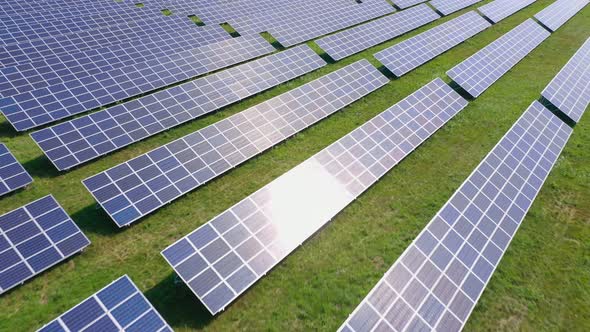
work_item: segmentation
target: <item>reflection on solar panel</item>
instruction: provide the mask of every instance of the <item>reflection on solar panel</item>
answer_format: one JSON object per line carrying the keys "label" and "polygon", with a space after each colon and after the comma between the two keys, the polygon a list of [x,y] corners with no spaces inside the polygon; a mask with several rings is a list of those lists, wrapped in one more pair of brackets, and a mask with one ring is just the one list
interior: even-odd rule
{"label": "reflection on solar panel", "polygon": [[25,186],[33,182],[32,178],[20,163],[16,159],[4,144],[0,143],[0,196]]}
{"label": "reflection on solar panel", "polygon": [[367,61],[363,60],[355,63],[214,124],[83,181],[87,188],[119,227],[125,226],[222,174],[260,153],[386,84],[389,80]]}
{"label": "reflection on solar panel", "polygon": [[402,9],[407,8],[420,3],[426,2],[428,0],[392,0],[393,4]]}
{"label": "reflection on solar panel", "polygon": [[492,25],[475,12],[471,11],[420,34],[377,53],[374,56],[392,72],[399,77],[423,64],[457,45]]}
{"label": "reflection on solar panel", "polygon": [[126,274],[107,286],[40,329],[39,332],[102,331],[111,331],[172,332],[170,327]]}
{"label": "reflection on solar panel", "polygon": [[329,11],[330,15],[316,15],[297,22],[279,23],[268,28],[268,30],[282,45],[286,47],[310,40],[317,37],[349,27],[396,11],[390,4],[382,0],[372,0],[354,6],[349,9],[338,12]]}
{"label": "reflection on solar panel", "polygon": [[473,97],[477,97],[481,94],[520,61],[543,41],[550,36],[550,33],[531,19],[529,19],[493,42],[469,58],[447,72],[450,77]]}
{"label": "reflection on solar panel", "polygon": [[361,303],[342,327],[341,331],[369,331],[376,326],[382,326],[384,330],[409,331],[460,331],[465,323],[516,231],[567,141],[572,130],[538,102],[534,102],[530,107],[414,241]]}
{"label": "reflection on solar panel", "polygon": [[[187,49],[176,52],[166,51],[157,53],[159,43],[144,45],[138,49],[134,47],[124,50],[118,44],[110,48],[117,49],[115,54],[110,50],[106,54],[117,57],[105,60],[102,50],[93,50],[82,53],[65,55],[66,63],[54,58],[14,67],[0,69],[0,96],[9,97],[42,88],[68,82],[79,81],[87,85],[102,81],[108,77],[112,77],[115,70],[123,71],[126,76],[134,77],[133,73],[143,76],[155,75],[161,79],[168,77],[173,78],[178,81],[186,79],[273,52],[275,49],[259,35],[248,36],[233,38],[214,43],[203,43],[201,47],[190,46],[190,41]],[[122,90],[133,87],[132,83],[144,77],[131,79],[128,86],[117,78]],[[98,57],[88,59],[87,54],[98,54]],[[94,79],[88,77],[93,75],[103,77]],[[136,43],[144,43],[142,40]]]}
{"label": "reflection on solar panel", "polygon": [[305,44],[279,53],[275,54],[159,92],[48,128],[31,134],[34,140],[59,170],[64,170],[125,146],[248,97],[322,67],[327,63]]}
{"label": "reflection on solar panel", "polygon": [[219,312],[362,193],[431,135],[468,103],[441,80],[437,79],[379,115],[245,199],[209,222],[164,250],[162,254],[182,279],[205,305],[212,314]]}
{"label": "reflection on solar panel", "polygon": [[589,0],[558,0],[534,16],[544,25],[553,31],[555,31],[573,17],[573,16],[590,2]]}
{"label": "reflection on solar panel", "polygon": [[373,21],[317,40],[316,43],[329,55],[334,59],[338,60],[359,52],[403,34],[438,19],[440,16],[434,12],[431,8],[424,4]]}
{"label": "reflection on solar panel", "polygon": [[496,23],[513,14],[535,2],[537,0],[495,0],[478,8],[479,11],[488,18],[495,23]]}
{"label": "reflection on solar panel", "polygon": [[50,195],[0,216],[0,294],[20,284],[84,249],[90,242],[51,195]]}
{"label": "reflection on solar panel", "polygon": [[543,96],[575,122],[579,122],[580,119],[590,103],[590,37],[545,89],[542,93]]}
{"label": "reflection on solar panel", "polygon": [[482,0],[432,0],[430,3],[434,8],[440,12],[445,16],[467,7],[481,1]]}
{"label": "reflection on solar panel", "polygon": [[15,96],[0,100],[0,107],[8,120],[18,132],[30,129],[122,100],[138,94],[148,92],[187,79],[225,67],[271,52],[274,48],[262,39],[254,37],[242,37],[200,47],[184,54],[186,58],[178,57],[164,58],[136,64],[87,77],[53,85],[49,87],[23,93]]}

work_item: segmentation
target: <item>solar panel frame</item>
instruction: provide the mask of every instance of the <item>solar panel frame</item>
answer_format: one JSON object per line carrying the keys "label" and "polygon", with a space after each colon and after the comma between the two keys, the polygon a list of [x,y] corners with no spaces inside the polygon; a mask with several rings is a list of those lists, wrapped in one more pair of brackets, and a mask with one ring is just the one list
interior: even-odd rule
{"label": "solar panel frame", "polygon": [[342,31],[322,38],[315,41],[329,56],[335,60],[340,60],[351,55],[362,51],[399,36],[426,24],[435,21],[441,17],[426,4],[422,4],[375,20],[365,24]]}
{"label": "solar panel frame", "polygon": [[431,0],[430,5],[434,7],[434,8],[445,16],[449,15],[455,12],[468,7],[483,0]]}
{"label": "solar panel frame", "polygon": [[472,96],[478,97],[526,56],[552,34],[531,19],[529,19],[508,32],[447,72],[447,75]]}
{"label": "solar panel frame", "polygon": [[58,170],[66,170],[74,166],[123,147],[167,129],[214,111],[324,66],[326,62],[305,44],[297,47],[194,80],[169,89],[165,90],[82,117],[32,133],[31,136],[52,162]]}
{"label": "solar panel frame", "polygon": [[4,143],[0,143],[0,196],[4,195],[26,186],[33,182],[33,179],[30,175],[18,161]]}
{"label": "solar panel frame", "polygon": [[[462,109],[468,103],[441,80],[437,79],[310,158],[164,250],[161,254],[212,314],[218,313],[331,219]],[[437,107],[430,108],[421,102]]]}
{"label": "solar panel frame", "polygon": [[534,16],[541,23],[552,31],[555,31],[568,21],[590,2],[589,0],[558,0],[556,1]]}
{"label": "solar panel frame", "polygon": [[[572,132],[571,128],[561,121],[536,100],[485,158],[364,299],[341,327],[340,331],[358,332],[367,331],[381,325],[401,331],[419,329],[449,331],[460,331],[463,327],[504,254]],[[475,220],[475,226],[469,219]]]}
{"label": "solar panel frame", "polygon": [[124,275],[111,283],[55,319],[38,330],[38,332],[51,332],[88,331],[114,331],[172,332],[172,328],[168,324],[128,276]]}
{"label": "solar panel frame", "polygon": [[3,294],[81,251],[91,243],[88,239],[62,208],[51,194],[0,216],[0,253],[2,257],[0,264],[0,294]]}
{"label": "solar panel frame", "polygon": [[[201,186],[301,131],[311,126],[386,84],[390,81],[367,61],[362,60],[345,67],[218,122],[84,180],[83,183],[104,210],[119,227],[127,226],[185,194]],[[159,187],[153,186],[157,182],[168,183]],[[163,177],[169,181],[157,180]]]}
{"label": "solar panel frame", "polygon": [[478,11],[493,22],[496,23],[512,15],[522,9],[530,5],[537,0],[496,0],[479,7],[478,6]]}
{"label": "solar panel frame", "polygon": [[542,92],[542,96],[549,101],[572,120],[577,123],[579,122],[590,102],[590,37],[579,49]]}
{"label": "solar panel frame", "polygon": [[395,75],[399,77],[429,61],[491,26],[491,24],[481,16],[474,11],[469,12],[415,36],[374,54],[374,57],[378,60]]}

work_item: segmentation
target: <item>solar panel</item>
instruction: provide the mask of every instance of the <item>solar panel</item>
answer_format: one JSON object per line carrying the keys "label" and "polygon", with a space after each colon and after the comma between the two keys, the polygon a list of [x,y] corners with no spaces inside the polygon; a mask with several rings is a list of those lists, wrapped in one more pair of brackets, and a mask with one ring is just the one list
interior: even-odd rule
{"label": "solar panel", "polygon": [[538,102],[534,102],[531,106],[501,140],[388,271],[342,326],[341,331],[368,331],[377,326],[382,326],[384,330],[409,331],[460,331],[465,323],[547,176],[571,134],[572,130]]}
{"label": "solar panel", "polygon": [[329,33],[334,32],[396,11],[390,4],[382,0],[365,1],[364,3],[339,11],[329,11],[330,15],[317,15],[313,17],[309,17],[299,22],[290,22],[278,24],[268,28],[268,30],[282,45],[286,47],[298,44]]}
{"label": "solar panel", "polygon": [[140,25],[136,22],[123,23],[119,25],[106,27],[94,30],[58,36],[50,37],[29,42],[0,46],[0,65],[7,67],[25,63],[62,54],[71,54],[92,49],[101,49],[121,43],[133,41],[147,42],[175,40],[179,38],[195,39],[198,43],[192,47],[200,45],[204,42],[212,42],[232,38],[221,26],[175,28],[149,20],[144,20]]}
{"label": "solar panel", "polygon": [[468,103],[441,80],[437,79],[379,115],[237,204],[164,250],[162,254],[177,273],[213,315],[219,312],[319,229],[457,113]]}
{"label": "solar panel", "polygon": [[0,196],[21,188],[33,182],[32,178],[24,168],[11,153],[5,144],[0,143]]}
{"label": "solar panel", "polygon": [[214,124],[110,169],[83,181],[85,185],[102,207],[121,228],[135,221],[231,169],[341,109],[386,84],[389,80],[365,59],[350,65]]}
{"label": "solar panel", "polygon": [[315,42],[331,57],[335,60],[339,60],[394,38],[433,21],[441,17],[426,5],[423,4],[370,22],[335,34],[324,37]]}
{"label": "solar panel", "polygon": [[469,58],[456,66],[447,72],[450,77],[473,97],[478,97],[487,89],[506,73],[542,42],[551,35],[550,33],[530,18]]}
{"label": "solar panel", "polygon": [[475,12],[471,11],[456,18],[433,28],[416,36],[401,42],[375,54],[374,57],[387,67],[392,72],[399,77],[425,63],[452,48],[471,37],[491,26],[491,24]]}
{"label": "solar panel", "polygon": [[426,2],[428,0],[392,0],[393,4],[402,9],[404,9],[413,6],[420,3]]}
{"label": "solar panel", "polygon": [[558,0],[534,16],[538,20],[544,25],[553,31],[555,31],[564,24],[589,3],[590,1],[586,0]]}
{"label": "solar panel", "polygon": [[110,284],[57,318],[37,331],[40,332],[101,331],[123,331],[162,332],[167,331],[172,332],[171,328],[126,274]]}
{"label": "solar panel", "polygon": [[[177,80],[182,80],[267,54],[271,53],[276,49],[259,35],[232,38],[212,43],[203,42],[201,46],[196,48],[192,44],[195,40],[183,40],[182,45],[187,48],[174,52],[169,47],[175,43],[166,43],[164,50],[160,49],[161,42],[151,43],[141,41],[116,45],[105,50],[92,50],[80,53],[64,55],[60,58],[54,58],[8,68],[0,68],[0,95],[5,98],[54,85],[68,82],[84,80],[84,84],[92,84],[92,80],[87,77],[111,73],[115,70],[120,69],[124,71],[127,76],[132,76],[134,70],[146,74],[146,67],[150,67],[153,71],[152,75],[156,75],[160,78],[169,75]],[[88,58],[87,54],[98,56]],[[174,73],[181,69],[181,74]]]}
{"label": "solar panel", "polygon": [[535,2],[537,0],[496,0],[479,7],[478,9],[481,13],[495,23],[496,23],[513,14]]}
{"label": "solar panel", "polygon": [[21,284],[60,262],[81,251],[91,243],[52,196],[50,195],[0,216],[0,295]]}
{"label": "solar panel", "polygon": [[327,64],[317,54],[305,45],[275,54],[159,92],[48,128],[30,135],[59,170],[64,170],[160,132],[223,107],[310,72]]}
{"label": "solar panel", "polygon": [[433,0],[429,2],[433,7],[445,16],[465,8],[470,6],[482,0]]}
{"label": "solar panel", "polygon": [[590,37],[549,84],[542,93],[543,96],[575,122],[579,122],[583,114],[590,103]]}
{"label": "solar panel", "polygon": [[84,112],[163,87],[206,73],[248,60],[261,55],[271,52],[274,48],[259,36],[238,38],[207,45],[194,49],[184,54],[185,58],[180,57],[162,58],[132,65],[62,83],[58,83],[48,87],[22,93],[8,98],[0,99],[0,107],[7,119],[17,131],[23,131],[33,128]]}

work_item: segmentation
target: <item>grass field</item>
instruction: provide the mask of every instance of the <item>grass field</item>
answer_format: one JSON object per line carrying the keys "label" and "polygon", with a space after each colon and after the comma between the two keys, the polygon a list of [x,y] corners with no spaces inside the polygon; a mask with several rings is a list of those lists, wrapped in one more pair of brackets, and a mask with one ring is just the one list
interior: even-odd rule
{"label": "grass field", "polygon": [[[87,177],[358,60],[365,58],[378,65],[371,54],[465,12],[460,12],[428,25],[414,32],[334,64],[210,115],[168,131],[66,173],[58,173],[26,134],[17,135],[5,120],[0,121],[0,140],[6,143],[36,180],[29,188],[0,199],[0,214],[52,193],[92,241],[92,245],[83,253],[0,297],[0,331],[29,331],[40,327],[123,274],[128,274],[176,331],[208,330],[213,331],[328,331],[337,329],[384,273],[483,158],[581,45],[590,35],[590,5],[584,9],[412,154],[217,317],[211,317],[187,287],[176,283],[172,270],[160,255],[162,249],[435,78],[441,77],[448,81],[446,71],[550,4],[551,0],[539,1],[400,79],[393,80],[383,88],[278,146],[156,212],[130,228],[121,230],[99,209],[80,181]],[[500,264],[467,324],[466,330],[590,331],[590,117],[588,113],[576,127],[572,137]]]}

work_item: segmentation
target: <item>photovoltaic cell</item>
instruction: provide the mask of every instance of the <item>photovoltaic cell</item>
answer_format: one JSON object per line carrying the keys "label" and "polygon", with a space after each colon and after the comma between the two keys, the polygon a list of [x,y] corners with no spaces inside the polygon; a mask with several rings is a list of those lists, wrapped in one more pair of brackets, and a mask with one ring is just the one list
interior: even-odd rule
{"label": "photovoltaic cell", "polygon": [[535,15],[535,18],[541,22],[544,25],[553,31],[555,31],[564,24],[583,8],[587,5],[590,1],[586,0],[558,0],[540,12]]}
{"label": "photovoltaic cell", "polygon": [[0,196],[21,188],[33,182],[32,178],[4,144],[0,143]]}
{"label": "photovoltaic cell", "polygon": [[434,8],[440,12],[445,16],[465,8],[470,6],[482,0],[433,0],[429,2]]}
{"label": "photovoltaic cell", "polygon": [[204,46],[194,49],[189,52],[139,63],[90,76],[55,84],[51,86],[19,94],[12,97],[0,99],[0,107],[7,119],[18,131],[22,131],[33,128],[81,113],[172,84],[271,52],[274,48],[259,36],[255,36],[237,38]]}
{"label": "photovoltaic cell", "polygon": [[159,148],[84,180],[84,184],[103,208],[120,227],[125,226],[222,174],[313,124],[386,84],[389,80],[367,61],[362,60],[246,110]]}
{"label": "photovoltaic cell", "polygon": [[447,72],[450,77],[473,97],[477,97],[480,95],[513,67],[542,42],[551,35],[550,33],[531,19],[529,19],[493,42],[469,58]]}
{"label": "photovoltaic cell", "polygon": [[64,170],[125,146],[248,97],[324,66],[326,62],[307,46],[303,45],[235,67],[165,90],[45,129],[31,134],[33,140],[37,143],[52,162],[60,170]]}
{"label": "photovoltaic cell", "polygon": [[218,313],[295,249],[431,135],[468,103],[441,80],[437,79],[275,180],[169,247],[162,252],[163,256],[212,314]]}
{"label": "photovoltaic cell", "polygon": [[60,262],[81,251],[91,243],[52,196],[50,195],[0,216],[0,294],[4,293],[10,289],[21,284]]}
{"label": "photovoltaic cell", "polygon": [[543,96],[575,122],[579,122],[583,114],[590,103],[590,38],[589,38],[545,89],[542,93]]}
{"label": "photovoltaic cell", "polygon": [[148,332],[173,332],[170,327],[126,274],[91,296],[54,320],[42,327],[38,332],[62,332],[87,331],[98,331],[105,332],[109,331]]}
{"label": "photovoltaic cell", "polygon": [[399,77],[443,53],[471,37],[491,26],[491,24],[475,12],[471,11],[456,18],[433,28],[416,36],[401,42],[373,55],[392,72]]}
{"label": "photovoltaic cell", "polygon": [[392,0],[393,4],[402,9],[410,7],[420,3],[426,2],[426,0]]}
{"label": "photovoltaic cell", "polygon": [[409,331],[460,331],[464,325],[536,196],[573,130],[537,102],[534,102],[420,234],[361,303],[340,329],[353,332],[369,331],[376,326],[384,326],[384,330]]}
{"label": "photovoltaic cell", "polygon": [[482,6],[477,9],[488,18],[495,23],[496,23],[513,14],[535,2],[537,0],[496,0]]}
{"label": "photovoltaic cell", "polygon": [[431,8],[424,4],[373,21],[335,34],[324,37],[315,42],[331,57],[335,60],[339,60],[351,55],[362,51],[396,37],[440,18]]}

